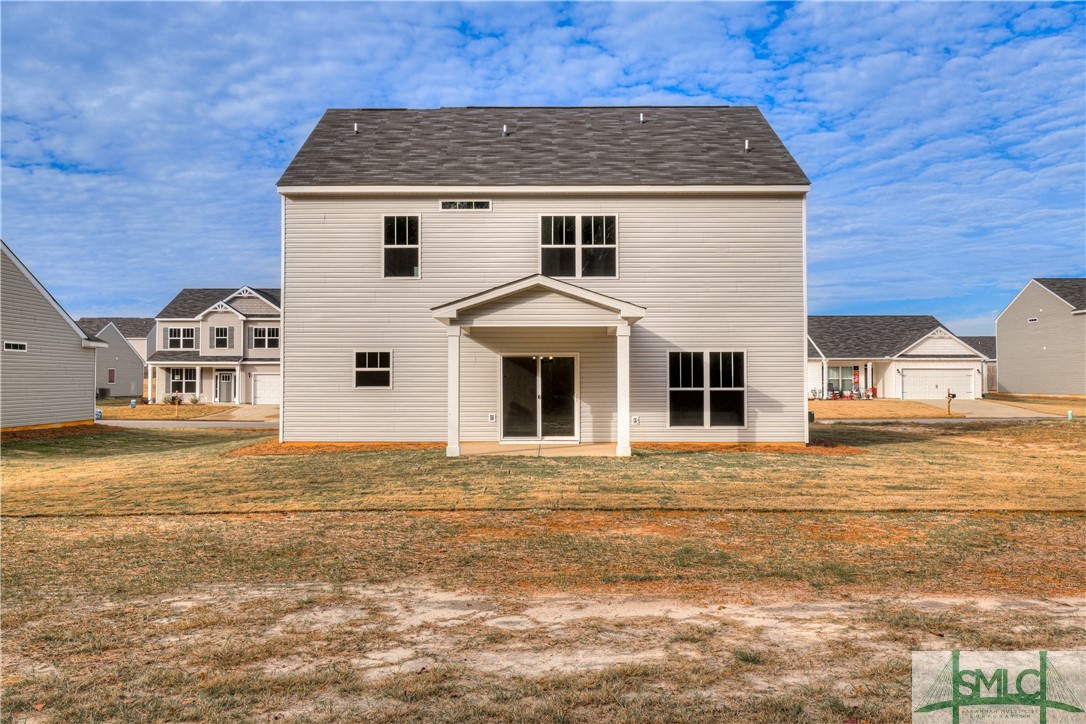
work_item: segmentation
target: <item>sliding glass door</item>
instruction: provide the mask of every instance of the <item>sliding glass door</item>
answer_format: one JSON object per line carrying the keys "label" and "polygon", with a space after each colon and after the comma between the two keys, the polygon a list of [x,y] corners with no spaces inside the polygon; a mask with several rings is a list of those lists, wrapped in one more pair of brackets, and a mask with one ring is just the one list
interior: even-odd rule
{"label": "sliding glass door", "polygon": [[576,437],[576,359],[571,356],[511,356],[502,358],[502,439],[567,439]]}

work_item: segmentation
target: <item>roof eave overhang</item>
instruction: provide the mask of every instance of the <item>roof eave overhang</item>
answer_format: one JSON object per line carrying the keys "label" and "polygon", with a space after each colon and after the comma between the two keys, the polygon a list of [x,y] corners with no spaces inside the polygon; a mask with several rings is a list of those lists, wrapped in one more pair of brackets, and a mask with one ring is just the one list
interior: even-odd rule
{"label": "roof eave overhang", "polygon": [[302,186],[282,185],[277,186],[278,193],[286,197],[325,196],[393,196],[416,195],[420,196],[477,194],[498,195],[671,195],[679,196],[746,195],[803,195],[811,191],[809,184],[744,185],[564,185],[544,186],[522,185],[435,185],[425,186],[403,185],[306,185]]}

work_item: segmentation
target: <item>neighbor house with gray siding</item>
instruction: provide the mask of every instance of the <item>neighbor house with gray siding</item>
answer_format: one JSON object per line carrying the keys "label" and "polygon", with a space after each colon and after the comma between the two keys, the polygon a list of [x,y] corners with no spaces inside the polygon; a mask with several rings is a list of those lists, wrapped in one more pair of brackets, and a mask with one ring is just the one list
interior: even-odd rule
{"label": "neighbor house with gray siding", "polygon": [[96,352],[107,345],[81,329],[71,317],[4,242],[0,241],[0,335],[3,341],[0,363],[0,429],[6,431],[15,429],[93,424],[94,414]]}
{"label": "neighbor house with gray siding", "polygon": [[148,340],[148,389],[154,388],[154,402],[162,402],[167,395],[179,394],[185,402],[229,404],[278,404],[280,397],[280,357],[281,343],[279,290],[246,286],[239,288],[185,288],[159,312]]}
{"label": "neighbor house with gray siding", "polygon": [[999,392],[1013,394],[1086,395],[1086,278],[1035,278],[1030,280],[996,319],[996,341],[999,358],[997,385]]}
{"label": "neighbor house with gray siding", "polygon": [[154,319],[116,318],[80,318],[76,323],[88,334],[94,336],[106,343],[108,347],[98,350],[95,388],[99,391],[99,397],[143,397],[146,377],[144,357],[140,354],[140,348],[146,349],[147,337],[154,324]]}
{"label": "neighbor house with gray siding", "polygon": [[806,441],[805,201],[810,182],[756,107],[346,109],[326,112],[278,182],[283,218],[283,391],[280,438],[285,441],[445,441],[448,456],[460,455],[463,442],[613,443],[622,456],[638,441]]}

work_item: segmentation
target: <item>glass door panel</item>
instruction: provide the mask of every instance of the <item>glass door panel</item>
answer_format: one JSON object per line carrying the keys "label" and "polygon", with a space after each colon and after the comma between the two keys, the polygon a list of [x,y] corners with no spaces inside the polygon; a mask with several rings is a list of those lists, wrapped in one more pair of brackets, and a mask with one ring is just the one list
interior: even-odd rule
{"label": "glass door panel", "polygon": [[535,357],[502,357],[503,438],[538,438],[537,375],[537,362]]}
{"label": "glass door panel", "polygon": [[571,357],[542,357],[540,361],[541,419],[542,436],[546,438],[551,437],[574,437],[576,433],[575,414],[575,360]]}

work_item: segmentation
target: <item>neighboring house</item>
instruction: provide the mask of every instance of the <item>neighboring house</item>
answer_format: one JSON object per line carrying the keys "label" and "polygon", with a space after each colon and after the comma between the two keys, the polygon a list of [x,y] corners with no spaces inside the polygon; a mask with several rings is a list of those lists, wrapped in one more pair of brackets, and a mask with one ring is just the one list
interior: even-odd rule
{"label": "neighboring house", "polygon": [[80,318],[79,324],[92,326],[97,325],[101,328],[112,322],[144,362],[146,362],[148,337],[153,330],[155,323],[155,318],[108,317],[106,318]]}
{"label": "neighboring house", "polygon": [[1030,280],[996,319],[996,335],[999,358],[998,391],[1012,394],[1086,395],[1086,278],[1036,278]]}
{"label": "neighboring house", "polygon": [[131,397],[144,396],[145,362],[138,349],[129,339],[124,328],[119,325],[126,323],[128,333],[133,334],[144,331],[143,338],[135,338],[145,349],[147,336],[154,324],[153,318],[145,320],[94,318],[81,318],[77,323],[85,332],[106,342],[108,346],[98,351],[95,388],[104,392],[106,397]]}
{"label": "neighboring house", "polygon": [[997,375],[996,336],[964,336],[958,335],[961,340],[984,355],[983,370],[984,392],[997,390]]}
{"label": "neighboring house", "polygon": [[3,345],[0,360],[0,430],[87,424],[93,424],[95,391],[95,359],[97,350],[107,345],[80,328],[55,299],[13,253],[6,243],[0,242],[0,333]]}
{"label": "neighboring house", "polygon": [[278,404],[280,397],[280,295],[278,289],[259,289],[245,286],[239,289],[184,289],[156,316],[154,329],[148,339],[148,388],[153,377],[156,401],[161,401],[167,393],[182,393],[186,400],[226,404]]}
{"label": "neighboring house", "polygon": [[327,110],[278,183],[283,200],[284,367],[281,439],[288,441],[446,441],[448,456],[459,455],[461,442],[615,442],[617,454],[629,456],[631,441],[807,441],[805,359],[805,200],[810,182],[756,107],[542,108]]}
{"label": "neighboring house", "polygon": [[946,399],[948,389],[960,399],[979,399],[984,391],[982,368],[986,356],[957,337],[935,318],[927,315],[813,315],[808,318],[808,389],[815,397],[829,397],[836,393],[871,392],[879,397],[918,400]]}

